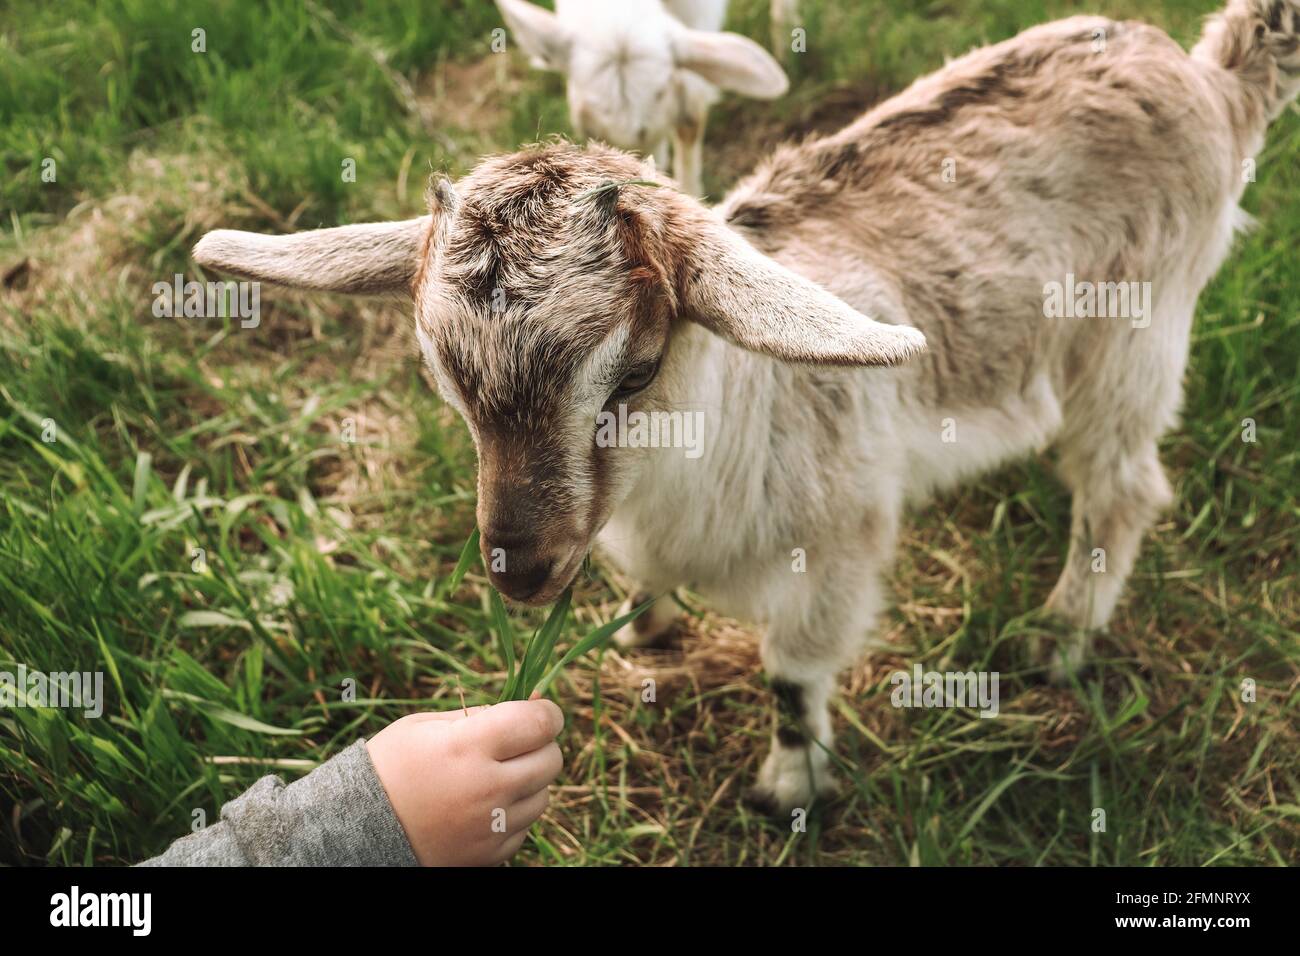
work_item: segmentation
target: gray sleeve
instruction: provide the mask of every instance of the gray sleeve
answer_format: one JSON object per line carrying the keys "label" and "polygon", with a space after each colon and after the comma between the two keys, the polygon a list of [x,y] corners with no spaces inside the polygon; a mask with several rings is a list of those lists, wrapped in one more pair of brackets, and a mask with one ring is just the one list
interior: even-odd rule
{"label": "gray sleeve", "polygon": [[219,822],[172,844],[163,854],[139,865],[146,866],[412,866],[418,864],[372,764],[364,739],[360,740],[287,787],[278,777],[264,776],[248,790],[222,807]]}

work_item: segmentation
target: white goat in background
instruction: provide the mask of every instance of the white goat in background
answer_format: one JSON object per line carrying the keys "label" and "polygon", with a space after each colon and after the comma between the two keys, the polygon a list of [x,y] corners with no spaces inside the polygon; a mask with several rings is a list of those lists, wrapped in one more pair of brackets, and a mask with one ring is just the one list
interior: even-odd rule
{"label": "white goat in background", "polygon": [[780,97],[788,88],[788,80],[778,63],[761,46],[738,34],[721,32],[727,0],[557,0],[555,14],[524,0],[496,0],[513,37],[537,66],[566,74],[571,122],[579,138],[596,138],[622,148],[653,155],[661,168],[669,170],[669,146],[672,142],[671,171],[683,190],[692,196],[703,196],[702,141],[708,110],[718,97],[718,88],[761,99]]}

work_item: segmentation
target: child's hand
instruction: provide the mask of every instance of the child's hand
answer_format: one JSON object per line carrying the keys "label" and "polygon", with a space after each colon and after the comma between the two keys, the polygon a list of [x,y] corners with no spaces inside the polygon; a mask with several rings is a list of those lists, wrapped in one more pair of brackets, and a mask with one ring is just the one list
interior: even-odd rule
{"label": "child's hand", "polygon": [[367,742],[371,760],[416,856],[422,865],[487,865],[505,861],[519,849],[531,824],[541,816],[549,801],[548,784],[555,779],[564,764],[555,738],[564,725],[561,710],[549,700],[533,699],[471,709],[467,717],[463,711],[412,714],[395,721]]}

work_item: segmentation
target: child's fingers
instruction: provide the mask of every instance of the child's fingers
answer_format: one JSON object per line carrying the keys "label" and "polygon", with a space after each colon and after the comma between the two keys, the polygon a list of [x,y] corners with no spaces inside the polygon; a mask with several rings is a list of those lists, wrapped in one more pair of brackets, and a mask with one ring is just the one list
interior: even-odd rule
{"label": "child's fingers", "polygon": [[487,710],[492,705],[478,705],[464,708],[459,707],[444,711],[437,712],[438,719],[443,720],[459,720]]}
{"label": "child's fingers", "polygon": [[488,709],[488,705],[481,705],[463,709],[459,707],[443,711],[424,712],[408,715],[413,722],[436,721],[448,721],[461,720],[467,717]]}
{"label": "child's fingers", "polygon": [[526,828],[508,836],[491,861],[492,864],[504,863],[517,853],[527,836]]}
{"label": "child's fingers", "polygon": [[553,740],[563,727],[563,716],[558,706],[548,700],[510,701],[494,705],[459,726],[464,732],[474,734],[484,745],[490,757],[503,761],[536,750]]}
{"label": "child's fingers", "polygon": [[526,797],[507,808],[505,820],[507,833],[513,834],[525,831],[542,816],[549,804],[550,794],[548,789],[543,789]]}
{"label": "child's fingers", "polygon": [[501,762],[500,766],[505,774],[507,792],[518,798],[530,795],[545,787],[556,779],[563,767],[563,757],[559,747],[554,741],[534,751]]}

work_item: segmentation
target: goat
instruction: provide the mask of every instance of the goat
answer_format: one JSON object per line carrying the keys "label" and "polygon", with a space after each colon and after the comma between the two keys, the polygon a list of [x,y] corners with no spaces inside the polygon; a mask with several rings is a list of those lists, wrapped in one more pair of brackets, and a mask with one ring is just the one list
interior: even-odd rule
{"label": "goat", "polygon": [[[348,226],[280,237],[217,230],[194,249],[197,262],[255,279],[336,292],[406,291],[413,296],[420,349],[442,394],[466,419],[479,455],[477,513],[485,556],[504,548],[508,564],[490,578],[505,595],[532,605],[552,601],[572,579],[591,546],[654,594],[689,584],[721,610],[762,624],[761,653],[778,701],[773,739],[754,794],[771,809],[801,808],[831,786],[829,702],[838,672],[867,648],[904,509],[970,476],[1054,444],[1073,500],[1069,552],[1045,608],[1065,622],[1050,668],[1061,675],[1083,663],[1090,634],[1108,624],[1147,529],[1172,496],[1156,443],[1177,421],[1195,303],[1242,227],[1243,166],[1262,149],[1267,128],[1300,90],[1300,0],[1230,0],[1190,54],[1155,27],[1088,16],[1048,23],[949,63],[835,134],[778,150],[712,210],[676,190],[641,183],[658,175],[643,162],[606,146],[554,143],[486,160],[457,184],[436,183],[427,216],[400,223]],[[703,455],[595,441],[592,420],[618,406],[642,412],[698,410],[707,425]],[[1055,318],[1045,303],[1068,276],[1094,283],[1150,282],[1145,318]],[[666,612],[622,636],[630,644],[652,641],[673,618]]]}
{"label": "goat", "polygon": [[669,142],[672,141],[671,170],[683,190],[693,196],[703,196],[703,135],[708,112],[720,88],[758,98],[776,98],[789,88],[784,71],[766,51],[745,36],[721,32],[727,0],[558,0],[555,14],[524,0],[497,0],[497,5],[513,36],[537,66],[566,74],[571,123],[579,138],[594,137],[619,147],[654,155],[660,168],[669,169]]}

